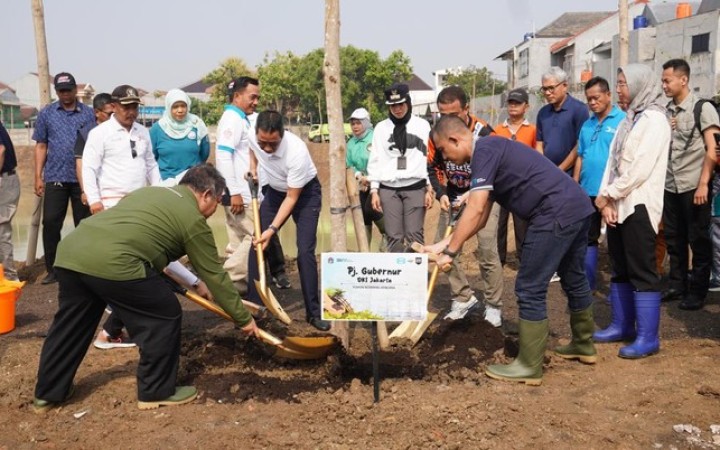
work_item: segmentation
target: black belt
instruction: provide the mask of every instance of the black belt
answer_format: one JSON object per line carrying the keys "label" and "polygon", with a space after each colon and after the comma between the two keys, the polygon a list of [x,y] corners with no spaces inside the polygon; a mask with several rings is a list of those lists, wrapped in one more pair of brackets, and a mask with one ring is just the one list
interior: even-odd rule
{"label": "black belt", "polygon": [[11,175],[15,175],[17,170],[13,169],[11,170],[10,170],[3,172],[0,173],[0,176]]}

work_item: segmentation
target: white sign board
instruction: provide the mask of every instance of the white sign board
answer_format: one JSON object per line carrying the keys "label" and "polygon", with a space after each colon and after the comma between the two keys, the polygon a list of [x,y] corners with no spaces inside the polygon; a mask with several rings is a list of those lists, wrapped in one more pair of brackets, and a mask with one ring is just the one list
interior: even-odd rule
{"label": "white sign board", "polygon": [[322,253],[321,268],[322,316],[323,320],[386,321],[424,320],[427,315],[428,264],[427,255],[407,253]]}

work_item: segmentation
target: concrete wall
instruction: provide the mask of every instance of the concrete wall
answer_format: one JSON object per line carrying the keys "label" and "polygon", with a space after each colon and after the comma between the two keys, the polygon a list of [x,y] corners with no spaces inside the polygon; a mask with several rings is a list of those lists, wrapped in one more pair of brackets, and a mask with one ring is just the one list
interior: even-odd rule
{"label": "concrete wall", "polygon": [[[690,87],[698,95],[704,97],[711,97],[718,93],[720,86],[718,78],[718,30],[720,26],[720,11],[715,10],[707,13],[686,18],[674,20],[658,24],[657,29],[655,60],[656,72],[661,73],[663,63],[672,58],[683,58],[687,60],[691,69]],[[692,36],[709,32],[709,52],[691,54],[692,46]]]}

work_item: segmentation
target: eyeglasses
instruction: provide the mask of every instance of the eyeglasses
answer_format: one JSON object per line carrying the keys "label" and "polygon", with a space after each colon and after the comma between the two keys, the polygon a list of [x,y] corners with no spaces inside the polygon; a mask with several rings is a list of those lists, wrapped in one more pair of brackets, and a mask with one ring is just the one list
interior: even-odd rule
{"label": "eyeglasses", "polygon": [[565,83],[566,82],[561,82],[557,84],[552,86],[543,86],[539,89],[544,93],[553,93],[557,87],[558,87]]}
{"label": "eyeglasses", "polygon": [[518,140],[517,139],[517,138],[516,134],[512,134],[511,136],[511,140],[514,141]]}
{"label": "eyeglasses", "polygon": [[598,123],[598,124],[595,128],[593,134],[591,138],[591,143],[593,143],[596,141],[597,141],[599,134],[602,129],[602,123]]}
{"label": "eyeglasses", "polygon": [[137,156],[136,145],[136,141],[135,141],[131,139],[130,141],[131,153],[133,159],[135,159]]}
{"label": "eyeglasses", "polygon": [[628,86],[626,82],[622,82],[618,81],[616,84],[617,87],[626,87]]}
{"label": "eyeglasses", "polygon": [[108,116],[112,115],[113,111],[114,110],[105,111],[107,110],[101,110],[101,112]]}

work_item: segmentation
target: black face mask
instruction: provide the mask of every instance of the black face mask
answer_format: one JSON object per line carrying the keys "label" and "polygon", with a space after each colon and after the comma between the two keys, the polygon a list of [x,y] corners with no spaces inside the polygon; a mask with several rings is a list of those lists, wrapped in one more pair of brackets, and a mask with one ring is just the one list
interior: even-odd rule
{"label": "black face mask", "polygon": [[412,114],[412,105],[410,97],[406,95],[406,102],[408,106],[406,114],[401,118],[397,118],[391,113],[389,113],[389,117],[395,126],[393,130],[393,139],[396,148],[398,148],[401,154],[404,155],[407,149],[407,134],[406,125],[410,119]]}

